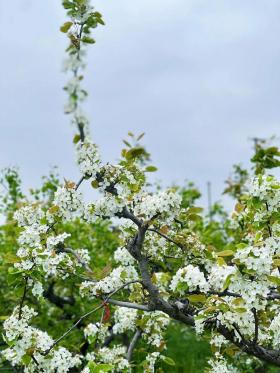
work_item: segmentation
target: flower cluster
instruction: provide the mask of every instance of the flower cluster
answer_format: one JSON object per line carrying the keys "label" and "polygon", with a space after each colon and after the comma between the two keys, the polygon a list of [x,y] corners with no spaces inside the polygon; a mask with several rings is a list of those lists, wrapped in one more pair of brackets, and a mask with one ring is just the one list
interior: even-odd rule
{"label": "flower cluster", "polygon": [[14,215],[14,219],[17,221],[18,225],[22,227],[29,226],[34,226],[40,224],[40,221],[43,219],[44,215],[40,205],[36,204],[31,204],[33,205],[29,205],[21,207],[20,209],[16,211]]}
{"label": "flower cluster", "polygon": [[97,146],[89,141],[86,142],[79,142],[77,145],[76,149],[77,157],[77,161],[80,171],[84,177],[91,177],[95,179],[97,173],[99,172],[100,168],[100,158]]}
{"label": "flower cluster", "polygon": [[147,342],[149,344],[157,348],[165,346],[163,334],[170,322],[170,320],[169,316],[164,313],[160,311],[156,311],[154,312],[153,312],[149,315],[143,317],[145,321],[145,323],[143,329],[144,335],[143,333],[144,338]]}
{"label": "flower cluster", "polygon": [[[116,345],[111,348],[105,347],[100,348],[97,353],[87,353],[86,358],[89,362],[85,368],[83,369],[82,373],[89,373],[93,370],[89,367],[97,367],[98,370],[102,372],[102,364],[106,364],[110,369],[110,371],[115,372],[130,372],[130,365],[128,361],[125,356],[126,356],[126,348],[120,345]],[[100,363],[100,370],[98,367]]]}
{"label": "flower cluster", "polygon": [[23,359],[27,364],[26,372],[35,372],[37,368],[46,373],[48,372],[53,373],[57,371],[64,373],[68,372],[70,368],[80,365],[81,359],[79,355],[74,356],[65,348],[61,347],[51,350],[47,356],[44,353],[50,349],[53,345],[54,341],[47,333],[40,330],[29,325],[30,320],[37,315],[37,312],[25,305],[22,309],[16,308],[13,313],[4,323],[5,337],[8,342],[10,347],[2,351],[2,356],[14,366],[22,363]]}
{"label": "flower cluster", "polygon": [[272,257],[273,253],[268,246],[259,247],[249,246],[241,249],[236,252],[234,257],[235,261],[239,264],[244,264],[248,270],[253,270],[259,275],[269,274],[271,271],[273,261]]}
{"label": "flower cluster", "polygon": [[183,268],[180,268],[172,279],[170,286],[170,289],[179,293],[179,294],[183,294],[187,291],[194,291],[198,289],[203,292],[207,292],[209,290],[209,286],[207,282],[203,273],[199,268],[191,265],[191,264]]}
{"label": "flower cluster", "polygon": [[[73,268],[75,264],[66,252],[57,252],[56,249],[57,245],[63,244],[66,238],[70,235],[65,233],[55,236],[52,235],[47,237],[48,227],[47,225],[39,225],[36,220],[33,225],[24,227],[24,229],[20,234],[18,238],[18,242],[20,246],[17,252],[17,255],[19,259],[14,265],[17,269],[24,271],[32,270],[32,268],[39,267],[43,270],[46,276],[57,275],[58,271],[58,266],[62,263],[69,268]],[[35,282],[36,286],[33,290],[33,294],[42,293],[42,285]],[[28,211],[25,207],[24,211],[20,211],[21,216],[24,216],[24,212],[30,213]]]}
{"label": "flower cluster", "polygon": [[277,179],[273,176],[269,175],[260,175],[254,178],[249,181],[249,194],[254,197],[258,197],[262,201],[267,202],[269,210],[279,209],[280,201],[280,184]]}
{"label": "flower cluster", "polygon": [[123,308],[120,307],[115,311],[114,316],[115,323],[113,327],[113,333],[118,334],[125,333],[123,332],[130,331],[134,331],[136,328],[137,310],[135,309]]}
{"label": "flower cluster", "polygon": [[64,187],[59,187],[55,193],[54,202],[54,206],[58,206],[58,211],[54,211],[57,215],[68,221],[80,216],[83,214],[84,207],[81,193],[77,191],[74,183],[67,182]]}
{"label": "flower cluster", "polygon": [[98,282],[94,282],[86,281],[82,283],[80,289],[82,296],[94,297],[101,294],[109,294],[113,292],[122,286],[126,283],[130,281],[136,281],[138,278],[138,274],[133,266],[120,266],[114,269],[113,269],[111,273],[105,278]]}
{"label": "flower cluster", "polygon": [[280,342],[280,316],[279,314],[275,316],[271,322],[271,325],[269,326],[269,330],[272,334],[272,338],[273,344],[275,348],[279,348]]}
{"label": "flower cluster", "polygon": [[158,352],[154,352],[147,354],[145,361],[144,367],[145,371],[145,373],[154,373],[155,371],[155,367],[156,363],[159,359],[160,357],[160,353]]}
{"label": "flower cluster", "polygon": [[148,220],[158,215],[160,216],[163,214],[168,221],[167,218],[172,219],[179,211],[181,203],[181,197],[178,193],[171,190],[160,192],[151,195],[143,193],[139,195],[137,203],[135,207],[134,212],[137,216],[143,217]]}
{"label": "flower cluster", "polygon": [[230,277],[228,276],[233,276],[236,272],[237,271],[236,267],[232,266],[222,265],[223,266],[215,265],[211,268],[210,274],[209,272],[208,282],[211,289],[218,292],[222,291],[226,280]]}
{"label": "flower cluster", "polygon": [[89,340],[90,343],[94,343],[97,339],[99,343],[104,343],[105,339],[109,336],[108,326],[105,324],[99,323],[99,322],[95,324],[91,323],[86,326],[84,330],[85,337]]}
{"label": "flower cluster", "polygon": [[114,258],[117,263],[119,263],[124,266],[130,265],[134,265],[135,264],[135,260],[131,255],[126,248],[122,247],[119,247],[114,253]]}
{"label": "flower cluster", "polygon": [[216,359],[212,359],[208,361],[209,364],[211,368],[209,372],[210,373],[239,373],[239,370],[230,364],[227,363],[225,359],[221,356],[220,356]]}

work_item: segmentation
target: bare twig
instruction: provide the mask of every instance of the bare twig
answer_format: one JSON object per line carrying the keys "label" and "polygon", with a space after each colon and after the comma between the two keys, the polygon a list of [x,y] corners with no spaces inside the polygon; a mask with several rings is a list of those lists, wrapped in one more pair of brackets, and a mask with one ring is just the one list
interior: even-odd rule
{"label": "bare twig", "polygon": [[79,187],[84,180],[85,178],[83,175],[79,181],[78,181],[76,185],[75,190],[78,190]]}
{"label": "bare twig", "polygon": [[80,324],[82,320],[83,320],[92,314],[100,309],[104,306],[103,302],[102,304],[98,306],[92,310],[83,315],[80,319],[69,328],[62,336],[55,340],[51,346],[43,353],[44,356],[48,355],[49,352],[63,339],[74,329]]}
{"label": "bare twig", "polygon": [[233,326],[236,331],[240,337],[242,342],[245,344],[246,344],[245,339],[240,330],[237,324],[235,323],[233,323]]}
{"label": "bare twig", "polygon": [[27,291],[28,277],[25,277],[25,281],[23,294],[20,302],[19,309],[18,320],[20,320],[22,316],[22,310],[23,306]]}
{"label": "bare twig", "polygon": [[137,329],[137,330],[134,335],[128,348],[126,357],[128,361],[131,361],[132,355],[137,343],[141,336],[142,332],[140,329]]}
{"label": "bare twig", "polygon": [[64,247],[62,251],[68,253],[72,254],[76,259],[84,268],[88,273],[93,274],[93,272],[92,270],[86,262],[80,257],[76,251],[70,248],[66,248]]}
{"label": "bare twig", "polygon": [[256,309],[254,308],[253,307],[252,312],[254,316],[255,330],[255,334],[253,342],[255,344],[257,344],[258,340],[258,336],[259,322]]}
{"label": "bare twig", "polygon": [[111,298],[106,301],[109,303],[120,307],[131,308],[146,311],[148,312],[153,310],[147,305],[143,305],[129,302],[121,301],[113,299],[112,300]]}
{"label": "bare twig", "polygon": [[175,244],[177,246],[181,249],[185,248],[184,247],[183,245],[175,241],[171,238],[162,233],[156,229],[152,228],[148,228],[147,230],[158,234],[158,235],[162,237],[171,243]]}
{"label": "bare twig", "polygon": [[117,292],[121,290],[127,286],[133,283],[140,282],[137,280],[133,281],[131,281],[124,284],[112,292],[107,296],[105,300],[103,300],[102,304],[98,306],[92,310],[81,316],[79,320],[72,325],[64,334],[53,342],[53,344],[42,354],[45,356],[63,339],[74,329],[80,324],[82,320],[83,320],[100,309],[104,307],[105,304],[109,302],[110,297],[117,293]]}

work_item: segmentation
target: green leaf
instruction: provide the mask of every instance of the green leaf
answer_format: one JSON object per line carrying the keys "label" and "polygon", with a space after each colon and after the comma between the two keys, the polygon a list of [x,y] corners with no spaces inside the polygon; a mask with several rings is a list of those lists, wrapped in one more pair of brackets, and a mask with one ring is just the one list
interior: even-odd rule
{"label": "green leaf", "polygon": [[249,244],[244,243],[240,243],[236,245],[236,248],[239,249],[243,249],[249,246],[247,245]]}
{"label": "green leaf", "polygon": [[216,263],[220,266],[226,265],[226,264],[225,260],[221,257],[218,257],[216,262],[218,262]]}
{"label": "green leaf", "polygon": [[28,365],[29,364],[31,360],[31,356],[27,354],[22,357],[22,362],[24,365]]}
{"label": "green leaf", "polygon": [[130,160],[138,158],[145,154],[145,149],[142,147],[137,147],[133,148],[126,152],[125,156],[127,160]]}
{"label": "green leaf", "polygon": [[72,9],[74,6],[74,4],[69,1],[63,1],[63,7],[66,9]]}
{"label": "green leaf", "polygon": [[188,298],[191,301],[189,302],[196,303],[205,303],[207,298],[206,297],[205,295],[201,294],[191,294],[193,295],[189,295]]}
{"label": "green leaf", "polygon": [[199,221],[201,220],[201,216],[196,214],[188,214],[187,216],[188,220],[192,221],[196,222],[194,221]]}
{"label": "green leaf", "polygon": [[280,284],[280,278],[275,276],[268,276],[269,281],[270,281],[275,284],[279,286]]}
{"label": "green leaf", "polygon": [[110,364],[102,364],[98,365],[95,369],[96,369],[95,371],[96,373],[103,372],[107,372],[111,371],[115,368],[114,365]]}
{"label": "green leaf", "polygon": [[234,312],[240,313],[244,313],[248,311],[246,310],[248,309],[244,308],[238,307],[240,308],[236,308],[235,307]]}
{"label": "green leaf", "polygon": [[5,263],[12,264],[16,263],[21,262],[21,259],[19,257],[12,253],[8,253],[4,254],[3,258]]}
{"label": "green leaf", "polygon": [[273,260],[273,264],[278,267],[280,266],[280,259],[277,259],[277,258]]}
{"label": "green leaf", "polygon": [[188,291],[189,289],[189,287],[187,283],[183,282],[179,282],[177,286],[176,290],[181,291]]}
{"label": "green leaf", "polygon": [[110,364],[98,364],[98,365],[92,361],[90,362],[89,362],[87,366],[90,370],[90,373],[95,373],[108,372],[113,370],[114,369],[114,365]]}
{"label": "green leaf", "polygon": [[146,172],[153,172],[157,171],[157,167],[153,166],[147,166],[145,169]]}
{"label": "green leaf", "polygon": [[92,38],[88,36],[84,36],[81,40],[83,43],[92,44],[96,43],[94,42],[96,41]]}
{"label": "green leaf", "polygon": [[79,134],[76,134],[73,139],[73,143],[76,144],[79,142],[81,138]]}
{"label": "green leaf", "polygon": [[229,274],[231,275],[228,275],[224,283],[222,290],[223,291],[227,289],[231,282],[231,277],[232,279],[233,274]]}
{"label": "green leaf", "polygon": [[131,148],[132,146],[131,145],[128,141],[124,140],[123,139],[124,144],[128,147]]}
{"label": "green leaf", "polygon": [[234,254],[235,253],[231,250],[224,250],[219,252],[216,254],[220,257],[224,257],[233,256]]}
{"label": "green leaf", "polygon": [[98,23],[102,25],[105,25],[105,23],[101,17],[98,17],[97,20]]}
{"label": "green leaf", "polygon": [[170,366],[174,366],[176,365],[173,359],[169,357],[165,356],[161,356],[161,358],[165,364],[166,364]]}
{"label": "green leaf", "polygon": [[91,183],[91,185],[94,189],[98,189],[99,187],[99,182],[97,180],[93,180]]}
{"label": "green leaf", "polygon": [[64,33],[67,33],[73,24],[72,22],[66,22],[60,27],[60,31]]}
{"label": "green leaf", "polygon": [[203,210],[203,208],[199,207],[190,207],[187,211],[188,214],[197,214],[202,212]]}
{"label": "green leaf", "polygon": [[144,132],[142,133],[137,137],[137,141],[140,141],[143,137],[145,134]]}

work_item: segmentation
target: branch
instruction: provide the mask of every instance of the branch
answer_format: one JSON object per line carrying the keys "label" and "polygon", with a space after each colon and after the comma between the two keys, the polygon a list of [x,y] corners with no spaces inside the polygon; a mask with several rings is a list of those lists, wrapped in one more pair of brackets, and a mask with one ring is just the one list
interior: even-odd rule
{"label": "branch", "polygon": [[258,328],[259,322],[256,309],[254,308],[253,307],[252,312],[254,316],[255,328],[255,334],[253,342],[255,344],[257,344],[258,338]]}
{"label": "branch", "polygon": [[43,292],[43,296],[58,307],[60,308],[64,308],[65,304],[69,304],[72,305],[75,303],[75,299],[72,297],[61,297],[55,294],[54,291],[54,282],[52,282],[51,284],[50,282],[48,289]]}
{"label": "branch", "polygon": [[53,343],[42,355],[46,356],[55,346],[71,332],[74,328],[80,324],[82,320],[83,320],[95,312],[100,309],[104,306],[103,302],[102,304],[98,306],[92,310],[83,315],[79,320],[75,323],[60,337],[53,342]]}
{"label": "branch", "polygon": [[107,302],[114,305],[121,307],[131,308],[145,311],[149,312],[152,311],[148,305],[143,305],[129,302],[121,301],[113,299],[108,299]]}
{"label": "branch", "polygon": [[246,342],[245,343],[245,339],[244,337],[240,331],[240,330],[237,324],[235,323],[232,324],[234,328],[240,337],[242,342],[245,344]]}
{"label": "branch", "polygon": [[[217,295],[221,297],[224,296],[234,297],[238,298],[242,298],[242,295],[238,293],[234,293],[226,290],[221,292],[215,291],[209,291],[205,293],[198,291],[187,292],[186,294],[200,294],[213,295]],[[261,298],[269,300],[280,299],[280,293],[276,293],[272,291],[267,295],[266,299],[265,297],[261,297]]]}
{"label": "branch", "polygon": [[74,329],[80,324],[82,320],[83,320],[95,312],[104,307],[104,304],[108,302],[111,296],[112,296],[122,289],[130,284],[135,283],[140,281],[136,280],[135,281],[131,281],[124,284],[117,289],[112,292],[103,300],[102,304],[98,306],[92,310],[81,316],[79,320],[72,325],[63,335],[54,341],[54,343],[42,354],[45,356],[63,339]]}
{"label": "branch", "polygon": [[221,292],[215,291],[210,291],[206,292],[194,291],[186,292],[187,295],[197,294],[210,295],[216,295],[220,297],[224,296],[228,296],[232,297],[241,298],[242,296],[241,294],[235,293],[226,290]]}
{"label": "branch", "polygon": [[177,246],[181,249],[184,249],[184,246],[181,244],[175,241],[171,238],[162,233],[156,229],[152,228],[150,228],[147,230],[155,233],[156,233],[162,237],[164,238],[171,243],[175,244]]}
{"label": "branch", "polygon": [[19,309],[18,320],[20,320],[22,316],[22,310],[23,306],[27,291],[28,277],[25,277],[25,281],[23,294],[20,302]]}
{"label": "branch", "polygon": [[[84,268],[88,273],[93,274],[93,272],[92,270],[84,260],[78,255],[76,251],[70,248],[67,248],[63,247],[62,251],[68,253],[72,254],[77,260]],[[91,281],[93,281],[92,279]]]}
{"label": "branch", "polygon": [[[85,178],[83,175],[76,185],[75,190],[77,191],[80,185],[81,185]],[[82,139],[82,136],[81,137]]]}
{"label": "branch", "polygon": [[139,329],[137,329],[136,333],[134,335],[128,348],[126,357],[128,361],[131,361],[132,355],[138,341],[141,337],[142,331]]}
{"label": "branch", "polygon": [[[149,260],[143,255],[142,250],[144,243],[146,231],[148,230],[148,224],[141,224],[138,228],[138,233],[134,238],[130,240],[127,246],[127,249],[133,257],[137,260],[144,286],[148,292],[150,297],[150,309],[159,310],[167,314],[174,319],[182,322],[187,325],[194,326],[194,318],[192,314],[190,314],[188,310],[181,310],[175,305],[164,300],[159,296],[159,292],[157,288],[153,283],[151,279],[151,275],[149,269]],[[243,351],[260,359],[278,366],[280,366],[280,351],[276,350],[268,349],[246,340],[241,333],[237,325],[234,326],[241,339],[242,340],[237,339],[234,331],[222,325],[217,325],[216,319],[208,324],[213,327],[228,340],[237,346]],[[225,292],[227,293],[222,295],[229,295],[238,297],[241,295],[229,292]],[[271,293],[270,299],[276,299],[279,295]],[[174,240],[173,244],[178,244]]]}
{"label": "branch", "polygon": [[137,260],[139,267],[142,279],[143,285],[148,292],[150,297],[150,301],[149,306],[150,310],[159,310],[164,312],[172,318],[176,319],[185,323],[189,325],[194,325],[194,319],[192,316],[185,314],[179,310],[177,306],[170,303],[160,297],[158,288],[154,285],[152,281],[151,276],[149,269],[149,262],[147,257],[143,255],[142,250],[145,238],[145,235],[148,229],[148,223],[142,225],[138,228],[138,232],[134,238],[130,240],[127,246],[127,249],[133,257]]}

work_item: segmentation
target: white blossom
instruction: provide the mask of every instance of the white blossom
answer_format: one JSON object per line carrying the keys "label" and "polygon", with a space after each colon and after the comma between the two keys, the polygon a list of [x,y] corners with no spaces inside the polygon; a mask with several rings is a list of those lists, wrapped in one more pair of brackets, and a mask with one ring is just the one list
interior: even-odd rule
{"label": "white blossom", "polygon": [[170,290],[177,291],[181,294],[184,294],[185,291],[194,291],[199,289],[203,292],[207,292],[209,290],[209,286],[203,274],[198,267],[195,267],[191,264],[183,268],[180,268],[172,279],[170,286]]}
{"label": "white blossom", "polygon": [[83,206],[83,202],[81,193],[75,190],[75,188],[71,186],[72,187],[59,187],[55,193],[54,201],[54,205],[59,207],[59,215],[66,220],[71,220],[82,215],[84,207]]}
{"label": "white blossom", "polygon": [[122,247],[119,247],[114,253],[114,258],[117,263],[119,263],[124,266],[131,265],[135,264],[135,260],[131,255],[126,248]]}
{"label": "white blossom", "polygon": [[113,327],[113,331],[116,335],[117,334],[123,333],[127,331],[134,331],[136,328],[137,310],[123,307],[120,307],[115,311],[114,316],[115,323]]}
{"label": "white blossom", "polygon": [[228,364],[224,358],[220,357],[219,359],[212,359],[208,361],[208,363],[211,367],[209,373],[240,373],[238,369],[234,367],[230,364]]}
{"label": "white blossom", "polygon": [[84,142],[82,143],[78,143],[77,146],[77,162],[79,166],[81,173],[85,176],[90,176],[94,179],[99,171],[100,169],[100,158],[97,146],[94,144],[90,142]]}

